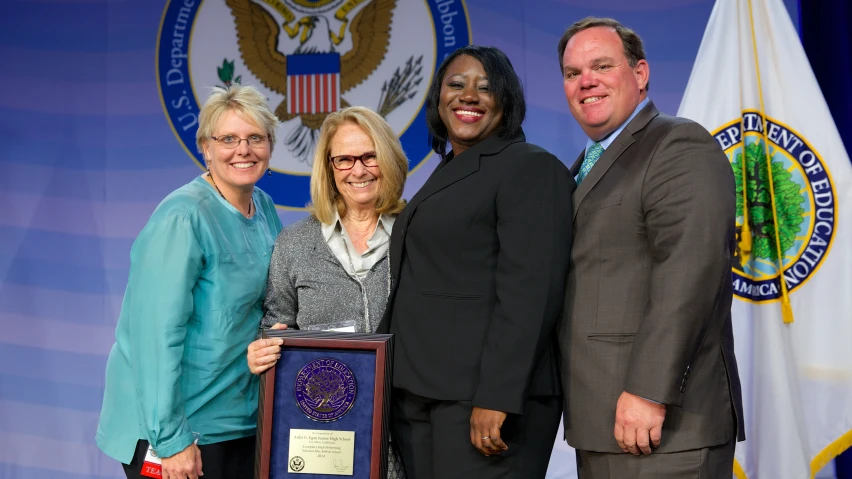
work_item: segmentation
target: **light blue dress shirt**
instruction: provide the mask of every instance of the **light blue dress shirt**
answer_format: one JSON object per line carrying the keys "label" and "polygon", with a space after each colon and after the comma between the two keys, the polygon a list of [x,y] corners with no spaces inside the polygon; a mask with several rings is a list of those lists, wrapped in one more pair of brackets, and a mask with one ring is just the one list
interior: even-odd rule
{"label": "light blue dress shirt", "polygon": [[193,443],[193,432],[200,433],[199,444],[215,443],[254,435],[256,427],[257,379],[247,368],[246,351],[261,321],[271,250],[282,226],[270,196],[255,187],[253,198],[256,213],[248,220],[219,194],[202,176],[170,194],[159,205],[131,247],[129,279],[116,330],[116,341],[107,360],[104,400],[96,436],[97,446],[107,455],[125,464],[131,462],[138,439],[148,440],[160,457],[170,457]]}

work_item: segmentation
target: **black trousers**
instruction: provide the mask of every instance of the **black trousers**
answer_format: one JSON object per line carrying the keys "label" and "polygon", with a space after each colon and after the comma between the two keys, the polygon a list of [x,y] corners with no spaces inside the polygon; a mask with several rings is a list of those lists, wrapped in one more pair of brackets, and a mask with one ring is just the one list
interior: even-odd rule
{"label": "black trousers", "polygon": [[500,455],[487,457],[483,455],[471,444],[469,435],[472,406],[471,401],[443,401],[421,397],[395,388],[392,406],[392,426],[393,438],[398,447],[408,479],[433,479],[474,478],[478,479],[501,478],[536,479],[545,477],[562,411],[562,398],[557,396],[532,397],[527,400],[524,415],[509,414],[501,430],[501,437],[509,448]]}
{"label": "black trousers", "polygon": [[[254,478],[255,436],[243,438],[199,446],[201,455],[203,479],[217,479]],[[145,440],[138,440],[131,464],[123,464],[124,471],[128,479],[148,479],[140,474],[149,443]]]}

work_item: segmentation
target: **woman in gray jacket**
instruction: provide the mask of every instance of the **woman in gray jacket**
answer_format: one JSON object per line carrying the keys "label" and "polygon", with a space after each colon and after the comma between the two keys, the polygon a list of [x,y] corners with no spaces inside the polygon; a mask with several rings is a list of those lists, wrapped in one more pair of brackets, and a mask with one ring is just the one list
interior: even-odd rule
{"label": "woman in gray jacket", "polygon": [[[277,329],[325,330],[374,332],[384,313],[391,284],[387,253],[394,219],[406,204],[401,198],[408,169],[408,162],[396,134],[380,115],[364,107],[349,107],[329,115],[323,123],[316,149],[311,180],[312,215],[283,229],[276,240],[269,269],[268,288],[262,327]],[[248,365],[253,374],[260,374],[273,366],[279,357],[282,338],[258,339],[248,346]],[[405,477],[392,453],[388,478]]]}

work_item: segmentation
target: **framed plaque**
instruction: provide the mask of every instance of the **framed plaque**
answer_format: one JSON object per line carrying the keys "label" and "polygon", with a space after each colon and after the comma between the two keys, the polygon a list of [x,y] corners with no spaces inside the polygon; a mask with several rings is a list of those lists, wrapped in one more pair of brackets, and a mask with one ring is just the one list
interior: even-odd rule
{"label": "framed plaque", "polygon": [[276,365],[261,375],[260,382],[255,476],[259,479],[326,479],[346,477],[369,479],[383,479],[387,476],[389,399],[391,383],[390,364],[393,336],[386,334],[354,333],[326,331],[265,330],[262,337],[279,337],[284,339],[281,356]]}

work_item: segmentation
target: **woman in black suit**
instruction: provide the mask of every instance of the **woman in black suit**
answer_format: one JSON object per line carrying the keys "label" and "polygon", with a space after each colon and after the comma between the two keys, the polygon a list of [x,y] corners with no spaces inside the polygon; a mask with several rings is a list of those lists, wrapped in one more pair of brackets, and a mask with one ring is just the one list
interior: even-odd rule
{"label": "woman in black suit", "polygon": [[521,478],[544,478],[562,409],[554,326],[562,308],[572,234],[571,195],[576,185],[568,170],[553,154],[526,142],[521,126],[526,110],[521,84],[507,57],[496,48],[469,46],[456,51],[443,62],[433,80],[427,100],[427,116],[434,149],[443,160],[396,220],[392,234],[390,255],[394,287],[379,331],[395,333],[393,420],[392,429],[408,475],[411,479],[516,477]]}

